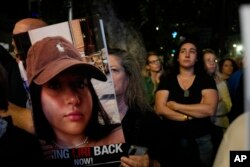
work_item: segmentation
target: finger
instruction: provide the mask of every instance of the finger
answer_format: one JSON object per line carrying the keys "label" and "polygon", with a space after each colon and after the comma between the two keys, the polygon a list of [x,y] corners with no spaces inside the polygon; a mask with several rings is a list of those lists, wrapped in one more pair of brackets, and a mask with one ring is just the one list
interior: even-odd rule
{"label": "finger", "polygon": [[123,167],[139,167],[139,165],[141,162],[135,159],[135,161],[134,158],[132,159],[131,157],[135,157],[134,156],[130,156],[128,157],[122,157],[121,159],[121,163]]}

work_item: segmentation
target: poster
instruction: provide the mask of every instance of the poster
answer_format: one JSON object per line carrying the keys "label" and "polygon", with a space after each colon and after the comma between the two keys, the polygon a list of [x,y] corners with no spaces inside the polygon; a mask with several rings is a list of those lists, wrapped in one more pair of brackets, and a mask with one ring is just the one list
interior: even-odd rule
{"label": "poster", "polygon": [[120,165],[120,157],[125,155],[124,153],[127,149],[127,145],[124,143],[119,143],[117,144],[112,144],[100,146],[88,147],[83,147],[75,149],[60,149],[52,150],[52,156],[46,161],[50,161],[49,164],[52,165],[72,166],[76,167],[87,166],[104,166],[111,167],[115,166],[119,167]]}
{"label": "poster", "polygon": [[[22,59],[25,60],[29,47],[36,42],[48,36],[62,36],[73,44],[78,50],[81,55],[82,60],[100,69],[107,77],[107,81],[103,82],[95,79],[91,79],[94,88],[103,107],[111,119],[111,123],[115,124],[119,124],[121,123],[112,79],[110,69],[108,62],[108,56],[105,37],[102,20],[97,15],[92,17],[89,17],[67,21],[32,30],[25,33],[18,34],[13,37],[17,46],[18,52],[23,54]],[[85,146],[78,148],[67,148],[50,150],[50,154],[46,158],[49,164],[72,166],[119,166],[121,156],[125,155],[128,149],[125,143],[125,140],[122,134],[123,141],[118,143],[110,143],[99,145],[101,144],[91,147]]]}

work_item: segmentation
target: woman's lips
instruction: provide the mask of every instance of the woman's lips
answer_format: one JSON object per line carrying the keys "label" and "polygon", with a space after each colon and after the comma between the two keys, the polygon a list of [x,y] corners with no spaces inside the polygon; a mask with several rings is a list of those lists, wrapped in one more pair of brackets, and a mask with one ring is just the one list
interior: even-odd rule
{"label": "woman's lips", "polygon": [[71,120],[73,121],[77,121],[82,119],[83,115],[82,113],[77,112],[73,112],[68,114],[64,117],[66,117]]}

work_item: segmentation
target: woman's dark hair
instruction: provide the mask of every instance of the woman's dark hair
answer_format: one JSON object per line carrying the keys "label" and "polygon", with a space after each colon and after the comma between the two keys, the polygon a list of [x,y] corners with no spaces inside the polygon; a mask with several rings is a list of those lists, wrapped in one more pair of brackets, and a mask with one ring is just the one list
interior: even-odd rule
{"label": "woman's dark hair", "polygon": [[226,62],[224,61],[230,61],[232,63],[233,67],[233,72],[237,71],[239,68],[235,60],[231,58],[227,57],[228,58],[224,58],[220,60],[218,66],[219,64],[219,72],[222,72],[222,68],[224,63]]}
{"label": "woman's dark hair", "polygon": [[0,109],[5,110],[5,111],[8,110],[8,79],[7,72],[1,64],[0,65]]}
{"label": "woman's dark hair", "polygon": [[[104,109],[100,101],[90,80],[90,78],[88,78],[88,87],[91,93],[92,97],[93,104],[92,113],[91,117],[85,132],[85,135],[92,139],[100,139],[102,138],[108,134],[115,128],[121,125],[119,124],[111,124],[111,120],[110,118]],[[41,102],[41,91],[42,87],[32,82],[30,89],[32,103],[33,117],[36,134],[40,139],[43,139],[47,141],[50,141],[55,139],[55,135],[53,130],[51,126],[46,118],[42,109]]]}
{"label": "woman's dark hair", "polygon": [[200,73],[204,74],[206,73],[204,69],[204,63],[202,59],[202,54],[198,44],[195,40],[191,39],[186,39],[184,40],[178,45],[176,55],[174,55],[173,62],[172,70],[171,73],[178,74],[179,74],[180,70],[179,72],[179,64],[178,60],[180,51],[182,46],[187,43],[191,43],[192,44],[196,47],[197,55],[197,61],[194,66],[194,73],[196,74]]}

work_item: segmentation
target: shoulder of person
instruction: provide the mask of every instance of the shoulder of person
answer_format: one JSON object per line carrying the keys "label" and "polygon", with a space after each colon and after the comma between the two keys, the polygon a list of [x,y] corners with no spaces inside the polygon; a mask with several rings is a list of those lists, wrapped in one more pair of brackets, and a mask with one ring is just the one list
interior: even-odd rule
{"label": "shoulder of person", "polygon": [[217,82],[217,88],[227,88],[228,90],[227,82],[225,80],[221,80],[223,81]]}
{"label": "shoulder of person", "polygon": [[146,82],[150,82],[151,81],[151,77],[149,76],[143,76],[144,81]]}
{"label": "shoulder of person", "polygon": [[17,142],[14,144],[28,144],[32,145],[34,142],[37,143],[38,143],[38,139],[35,135],[30,133],[23,129],[19,127],[14,124],[13,123],[13,118],[10,116],[6,116],[2,118],[8,122],[8,124],[6,133],[6,137],[11,140],[9,141],[13,141]]}
{"label": "shoulder of person", "polygon": [[[241,139],[238,140],[247,141],[242,139],[244,139],[244,137],[246,137],[249,125],[248,125],[250,118],[249,119],[250,115],[250,112],[248,111],[249,112],[244,112],[235,119],[230,125],[226,131],[225,134],[229,139],[232,138],[238,138],[238,136],[241,136]],[[241,144],[243,144],[242,142]]]}
{"label": "shoulder of person", "polygon": [[13,124],[18,127],[30,133],[34,134],[34,128],[32,116],[32,111],[30,109],[26,108],[20,107],[14,104],[9,102],[8,111],[4,113],[0,113],[6,116],[11,116],[12,118]]}

